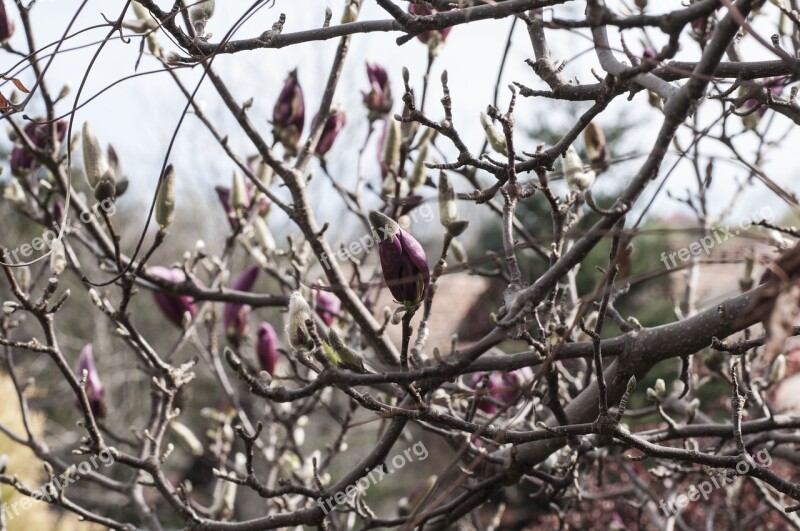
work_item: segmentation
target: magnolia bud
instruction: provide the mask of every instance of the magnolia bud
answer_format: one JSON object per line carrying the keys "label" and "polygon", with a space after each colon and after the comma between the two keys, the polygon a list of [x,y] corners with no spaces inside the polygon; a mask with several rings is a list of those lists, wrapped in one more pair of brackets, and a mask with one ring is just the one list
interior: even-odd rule
{"label": "magnolia bud", "polygon": [[203,37],[205,26],[210,18],[213,16],[215,9],[215,0],[200,0],[193,5],[189,10],[190,20],[198,36]]}
{"label": "magnolia bud", "polygon": [[353,0],[349,0],[346,5],[344,9],[341,21],[342,24],[352,23],[357,19],[358,11],[358,7],[357,2]]}
{"label": "magnolia bud", "polygon": [[570,146],[565,153],[562,165],[567,184],[571,190],[578,192],[582,192],[590,188],[594,181],[595,177],[594,171],[584,171],[581,159],[574,147]]}
{"label": "magnolia bud", "polygon": [[587,156],[592,163],[600,166],[605,165],[607,159],[606,140],[603,130],[592,120],[584,131],[584,142]]}
{"label": "magnolia bud", "polygon": [[426,174],[426,168],[425,163],[428,153],[428,146],[427,143],[421,147],[418,153],[409,181],[410,190],[412,191],[425,183],[427,175]]}
{"label": "magnolia bud", "polygon": [[60,275],[65,269],[67,264],[65,250],[63,243],[61,241],[57,240],[54,244],[51,250],[50,261],[50,267],[51,273],[55,276]]}
{"label": "magnolia bud", "polygon": [[256,217],[254,221],[254,227],[256,236],[265,253],[271,253],[276,249],[276,244],[273,236],[265,220],[260,217]]}
{"label": "magnolia bud", "polygon": [[82,142],[83,148],[84,166],[88,182],[93,189],[97,187],[101,179],[110,173],[110,167],[97,139],[94,134],[88,122],[85,122],[82,129]]}
{"label": "magnolia bud", "polygon": [[244,177],[238,170],[234,170],[231,192],[231,205],[238,215],[244,207],[249,206],[247,190],[244,179]]}
{"label": "magnolia bud", "polygon": [[393,118],[389,118],[386,124],[387,130],[386,138],[383,155],[383,162],[386,168],[394,172],[398,169],[396,167],[399,161],[401,142],[400,124]]}
{"label": "magnolia bud", "polygon": [[491,119],[487,113],[481,111],[480,120],[490,145],[497,153],[506,154],[507,148],[506,138],[501,130],[493,124]]}
{"label": "magnolia bud", "polygon": [[331,328],[328,335],[331,346],[338,356],[341,362],[342,366],[358,372],[365,372],[363,361],[356,351],[352,349],[343,342],[334,328]]}
{"label": "magnolia bud", "polygon": [[170,424],[171,428],[180,441],[181,441],[189,448],[193,455],[200,456],[204,453],[203,445],[190,429],[186,425],[176,421],[175,421]]}
{"label": "magnolia bud", "polygon": [[311,337],[305,323],[306,320],[312,319],[310,307],[299,291],[294,291],[291,296],[289,303],[289,322],[286,327],[286,331],[290,344],[296,349],[301,351],[306,350],[312,345]]}
{"label": "magnolia bud", "polygon": [[439,177],[438,189],[439,193],[439,200],[440,220],[441,224],[446,228],[457,219],[457,204],[455,198],[455,192],[451,182],[446,172],[441,170]]}
{"label": "magnolia bud", "polygon": [[166,230],[174,220],[175,204],[175,172],[173,167],[170,163],[166,169],[157,195],[155,212],[156,220],[162,231]]}
{"label": "magnolia bud", "polygon": [[785,377],[786,373],[787,364],[785,355],[781,353],[773,361],[771,367],[770,373],[768,378],[768,382],[772,384],[782,380]]}

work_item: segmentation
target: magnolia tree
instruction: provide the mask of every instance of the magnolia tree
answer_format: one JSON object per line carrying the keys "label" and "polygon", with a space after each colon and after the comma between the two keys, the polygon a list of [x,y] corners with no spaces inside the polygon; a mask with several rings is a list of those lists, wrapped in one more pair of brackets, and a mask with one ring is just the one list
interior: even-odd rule
{"label": "magnolia tree", "polygon": [[[795,469],[800,417],[782,414],[773,392],[799,362],[790,352],[800,305],[800,260],[792,239],[800,235],[775,213],[797,210],[797,199],[764,164],[769,156],[789,158],[783,140],[800,120],[793,78],[800,73],[797,0],[704,0],[662,3],[546,0],[348,0],[318,13],[322,25],[289,32],[280,1],[243,4],[230,29],[214,25],[224,7],[212,1],[120,0],[100,5],[78,2],[53,41],[40,42],[33,28],[49,16],[47,2],[0,1],[0,30],[6,66],[0,103],[10,139],[4,182],[2,375],[10,420],[0,416],[0,529],[56,525],[62,515],[114,529],[423,528],[427,529],[568,528],[799,528],[800,489]],[[139,48],[140,60],[167,74],[184,98],[182,127],[210,133],[234,177],[207,206],[183,200],[197,169],[172,160],[175,131],[164,158],[149,152],[161,169],[146,210],[115,212],[130,197],[120,155],[76,112],[94,99],[84,89],[95,60],[112,40]],[[281,72],[282,90],[256,95],[274,109],[258,116],[252,99],[243,101],[214,63],[288,47],[298,65],[331,38],[339,43],[313,100],[298,71]],[[490,66],[496,93],[479,118],[457,103],[472,87],[450,85],[443,55],[458,33],[495,41],[503,53]],[[720,227],[739,211],[757,207],[749,250],[731,260],[742,279],[714,298],[703,297],[706,254],[723,240]],[[695,240],[682,249],[660,239],[653,272],[644,273],[642,247],[652,248],[651,206],[672,201],[692,213]],[[396,35],[396,46],[426,53],[427,70],[370,62],[359,79],[341,75],[354,46],[367,47],[376,34]],[[93,60],[72,89],[52,86],[50,64],[69,52],[87,12],[105,37],[91,46]],[[227,236],[199,241],[174,221],[189,208],[225,211]],[[572,109],[563,126],[534,134],[519,110],[529,101],[541,109]],[[468,293],[448,293],[447,278],[490,278],[502,287],[460,309]],[[440,326],[448,337],[472,309],[489,325],[481,338],[431,344]],[[501,83],[513,36],[525,35],[529,69]],[[662,301],[639,285],[682,277],[669,313],[647,313]],[[367,140],[350,150],[341,142],[349,120],[369,123]],[[623,120],[644,152],[632,155],[614,146]],[[359,105],[334,105],[340,84],[364,93]],[[200,87],[211,88],[223,112],[211,113],[195,98]],[[415,213],[437,201],[440,223],[416,224]],[[244,36],[238,28],[257,14],[267,30]],[[668,181],[683,176],[685,195],[660,193]],[[509,32],[486,33],[482,22],[506,18]],[[339,211],[336,225],[321,222],[320,203]],[[30,524],[32,513],[56,515],[50,524]],[[580,68],[567,78],[569,54]],[[349,220],[361,230],[353,236],[343,230]]]}

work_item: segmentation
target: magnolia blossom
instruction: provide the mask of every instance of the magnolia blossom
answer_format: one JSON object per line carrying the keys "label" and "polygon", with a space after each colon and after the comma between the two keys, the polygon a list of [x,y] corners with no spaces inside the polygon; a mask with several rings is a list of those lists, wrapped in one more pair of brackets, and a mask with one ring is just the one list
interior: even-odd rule
{"label": "magnolia blossom", "polygon": [[372,227],[377,237],[380,260],[384,278],[391,293],[399,303],[409,306],[413,306],[420,303],[426,295],[430,282],[429,269],[425,252],[422,246],[415,238],[405,231],[393,220],[380,212],[372,211],[369,216]]}
{"label": "magnolia blossom", "polygon": [[[249,323],[249,319],[250,307],[242,303],[232,302],[227,302],[223,311],[223,323],[226,334],[230,337],[240,337],[245,334]],[[254,265],[245,270],[230,286],[231,289],[242,292],[250,292],[254,286],[260,270],[259,266]]]}
{"label": "magnolia blossom", "polygon": [[370,119],[374,120],[390,112],[392,108],[393,102],[388,75],[385,69],[379,65],[374,63],[366,63],[367,74],[370,84],[370,91],[363,93],[363,100],[365,105],[369,111]]}
{"label": "magnolia blossom", "polygon": [[[499,405],[509,405],[515,403],[522,385],[533,377],[532,371],[528,366],[515,371],[493,371],[489,373],[478,402],[478,408],[491,415],[497,412]],[[473,389],[477,390],[487,373],[474,373],[468,385]]]}
{"label": "magnolia blossom", "polygon": [[336,138],[341,130],[347,122],[346,113],[342,110],[337,110],[330,114],[327,118],[316,148],[316,154],[321,157],[328,153],[332,146]]}
{"label": "magnolia blossom", "polygon": [[290,154],[296,153],[300,138],[303,130],[305,118],[305,112],[303,92],[299,82],[296,69],[289,73],[282,90],[275,104],[273,112],[273,122],[275,140],[281,143]]}
{"label": "magnolia blossom", "polygon": [[262,369],[273,376],[275,369],[278,359],[278,349],[277,351],[278,342],[277,333],[271,324],[264,322],[259,325],[257,332],[257,345],[256,349],[258,360]]}
{"label": "magnolia blossom", "polygon": [[334,294],[321,290],[317,290],[316,295],[316,313],[326,325],[330,327],[337,315],[341,312],[342,304],[340,300]]}
{"label": "magnolia blossom", "polygon": [[80,355],[77,372],[78,378],[83,378],[84,370],[86,374],[85,390],[89,403],[92,412],[95,417],[100,418],[104,417],[106,413],[105,394],[105,388],[100,379],[93,357],[92,343],[85,345]]}
{"label": "magnolia blossom", "polygon": [[[178,327],[182,326],[184,314],[188,312],[193,318],[196,315],[197,309],[193,298],[185,295],[175,295],[160,291],[153,291],[153,298],[166,318]],[[171,269],[159,266],[147,267],[147,272],[155,277],[171,283],[181,283],[185,281],[185,273],[179,269]]]}
{"label": "magnolia blossom", "polygon": [[[32,169],[36,168],[38,164],[33,154],[29,152],[26,145],[20,141],[15,143],[9,158],[9,162],[11,170],[14,175],[21,175]],[[29,123],[24,129],[25,135],[34,148],[41,150],[47,146],[48,138],[48,125],[44,123]],[[64,140],[68,127],[68,122],[65,120],[60,120],[55,123],[56,135],[56,139],[60,142]]]}

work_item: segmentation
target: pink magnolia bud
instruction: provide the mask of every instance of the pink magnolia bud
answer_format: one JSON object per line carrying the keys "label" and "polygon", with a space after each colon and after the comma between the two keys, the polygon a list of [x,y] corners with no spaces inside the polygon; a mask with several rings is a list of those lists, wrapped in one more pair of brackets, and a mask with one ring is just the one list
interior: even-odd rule
{"label": "pink magnolia bud", "polygon": [[[249,321],[249,317],[250,307],[240,303],[230,302],[225,304],[223,315],[223,323],[226,334],[230,337],[240,337],[245,335]],[[248,268],[229,286],[233,290],[244,292],[250,292],[254,286],[260,270],[259,266],[253,266]]]}
{"label": "pink magnolia bud", "polygon": [[[534,375],[529,367],[525,367],[514,371],[492,371],[489,375],[481,397],[478,400],[478,408],[490,415],[492,415],[497,412],[499,404],[508,405],[512,404],[518,397],[522,385]],[[468,385],[474,389],[478,388],[486,373],[474,373]]]}
{"label": "pink magnolia bud", "polygon": [[377,211],[372,211],[369,215],[369,219],[376,236],[381,264],[384,278],[391,293],[399,303],[409,306],[413,306],[420,303],[426,295],[430,282],[429,269],[425,252],[422,246],[415,238],[405,231],[392,219]]}
{"label": "pink magnolia bud", "polygon": [[337,110],[328,117],[326,121],[318,143],[316,149],[316,154],[321,157],[328,153],[339,133],[346,123],[347,119],[344,110]]}
{"label": "pink magnolia bud", "polygon": [[[153,294],[154,299],[162,312],[167,319],[177,326],[182,327],[184,313],[188,312],[193,317],[197,314],[197,309],[193,298],[185,295],[175,295],[161,291],[154,291]],[[159,266],[147,267],[147,272],[156,277],[171,283],[179,283],[184,282],[185,278],[184,272],[178,269],[171,269]]]}
{"label": "pink magnolia bud", "polygon": [[4,43],[8,41],[14,33],[15,27],[14,22],[9,15],[6,9],[5,2],[4,0],[0,0],[0,42]]}
{"label": "pink magnolia bud", "polygon": [[85,385],[85,390],[93,415],[98,418],[104,417],[106,413],[105,394],[105,389],[100,379],[93,357],[92,343],[85,346],[81,352],[77,371],[77,375],[79,379],[83,377],[83,372],[86,371],[87,375]]}
{"label": "pink magnolia bud", "polygon": [[331,293],[321,290],[317,290],[316,299],[316,314],[322,319],[326,326],[330,327],[337,316],[341,313],[342,303],[336,296]]}
{"label": "pink magnolia bud", "polygon": [[363,100],[365,105],[369,111],[369,116],[372,121],[391,112],[393,102],[388,75],[385,69],[379,65],[374,63],[366,63],[367,74],[370,84],[370,91],[363,93]]}
{"label": "pink magnolia bud", "polygon": [[289,73],[278,99],[274,107],[273,115],[274,139],[281,143],[289,154],[295,154],[304,127],[305,113],[303,92],[298,80],[296,69]]}
{"label": "pink magnolia bud", "polygon": [[[427,31],[418,35],[417,38],[422,42],[427,44],[433,36],[437,36],[440,43],[443,43],[446,39],[452,27],[447,27],[440,30]],[[410,14],[422,16],[427,16],[436,14],[439,11],[427,7],[421,4],[410,4],[408,10]]]}
{"label": "pink magnolia bud", "polygon": [[[37,167],[38,163],[33,154],[28,151],[26,146],[21,142],[15,144],[9,158],[10,169],[14,175],[19,175],[27,173],[28,171]],[[33,147],[40,150],[47,147],[48,139],[48,125],[45,123],[29,123],[24,129],[25,135],[31,143]],[[67,130],[68,124],[67,120],[59,120],[55,125],[57,142],[61,142],[64,138]]]}
{"label": "pink magnolia bud", "polygon": [[257,332],[257,356],[262,369],[273,376],[279,355],[277,348],[278,344],[278,340],[276,332],[271,324],[264,322],[259,325]]}

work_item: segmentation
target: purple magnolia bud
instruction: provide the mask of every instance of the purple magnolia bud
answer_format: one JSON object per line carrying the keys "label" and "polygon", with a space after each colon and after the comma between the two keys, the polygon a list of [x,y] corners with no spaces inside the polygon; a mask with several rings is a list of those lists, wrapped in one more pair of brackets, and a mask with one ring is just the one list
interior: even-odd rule
{"label": "purple magnolia bud", "polygon": [[278,340],[276,332],[270,323],[261,323],[258,328],[257,333],[257,356],[262,369],[273,376],[278,359],[278,349],[277,351]]}
{"label": "purple magnolia bud", "polygon": [[274,137],[276,141],[281,143],[290,154],[295,154],[304,126],[305,114],[303,92],[298,80],[296,69],[289,73],[278,99],[274,107],[273,116]]}
{"label": "purple magnolia bud", "polygon": [[15,27],[14,23],[7,11],[4,0],[0,0],[0,42],[6,43],[14,33]]}
{"label": "purple magnolia bud", "polygon": [[[447,27],[440,30],[427,31],[418,35],[417,38],[422,42],[427,44],[433,36],[438,36],[439,43],[443,43],[446,39],[452,27]],[[436,14],[439,11],[427,7],[421,4],[409,4],[409,13],[414,15],[427,16]]]}
{"label": "purple magnolia bud", "polygon": [[[11,170],[14,175],[18,175],[23,174],[39,165],[33,155],[21,141],[13,147],[9,161]],[[44,123],[29,123],[24,129],[25,135],[31,143],[33,147],[40,150],[47,147],[48,139],[48,126]],[[64,138],[67,130],[68,124],[66,120],[60,120],[55,124],[56,136],[57,141],[61,142]]]}
{"label": "purple magnolia bud", "polygon": [[326,121],[316,148],[316,154],[321,157],[325,155],[331,148],[337,136],[346,123],[347,119],[344,110],[337,110],[329,116]]}
{"label": "purple magnolia bud", "polygon": [[[533,377],[532,371],[529,367],[525,367],[515,371],[493,371],[489,374],[485,385],[482,389],[483,393],[478,403],[478,408],[490,415],[496,413],[498,409],[498,404],[509,405],[513,403],[518,397],[521,386],[528,380]],[[473,389],[477,389],[484,378],[486,373],[474,373],[468,385]]]}
{"label": "purple magnolia bud", "polygon": [[392,219],[377,211],[372,211],[369,215],[370,222],[377,238],[379,254],[384,278],[390,291],[398,302],[407,306],[413,306],[420,303],[426,295],[430,281],[429,271],[426,254],[422,246],[415,238],[405,231]]}
{"label": "purple magnolia bud", "polygon": [[239,224],[238,220],[230,204],[230,188],[222,186],[217,186],[215,189],[217,196],[224,210],[227,219],[232,229],[236,230],[238,228]]}
{"label": "purple magnolia bud", "polygon": [[64,219],[64,210],[62,202],[58,199],[55,199],[53,206],[52,215],[53,219],[57,224],[61,224]]}
{"label": "purple magnolia bud", "polygon": [[316,313],[329,328],[333,324],[334,319],[341,311],[342,303],[336,296],[331,293],[321,290],[317,290],[316,299]]}
{"label": "purple magnolia bud", "polygon": [[[197,314],[197,309],[192,297],[184,295],[175,295],[159,291],[154,291],[153,294],[154,299],[164,315],[167,318],[178,327],[182,327],[184,313],[188,312],[193,317]],[[159,266],[147,267],[147,272],[155,277],[171,283],[180,283],[185,281],[185,276],[184,272],[178,269],[171,269]]]}
{"label": "purple magnolia bud", "polygon": [[387,114],[391,111],[393,103],[388,75],[384,68],[374,63],[366,63],[367,74],[370,84],[370,91],[363,93],[363,101],[369,112],[370,119],[374,120],[382,116]]}
{"label": "purple magnolia bud", "polygon": [[642,57],[645,59],[653,59],[657,56],[656,50],[650,47],[646,47],[643,52]]}
{"label": "purple magnolia bud", "polygon": [[[225,304],[223,315],[223,323],[226,334],[230,337],[240,337],[245,335],[249,322],[250,307],[240,303],[230,302]],[[243,292],[250,292],[254,286],[260,270],[259,266],[254,265],[248,268],[231,284],[230,289]]]}
{"label": "purple magnolia bud", "polygon": [[85,346],[81,352],[77,372],[78,378],[83,378],[84,370],[87,373],[85,385],[85,390],[93,415],[98,418],[104,417],[106,413],[105,396],[105,389],[100,379],[93,357],[92,343]]}

